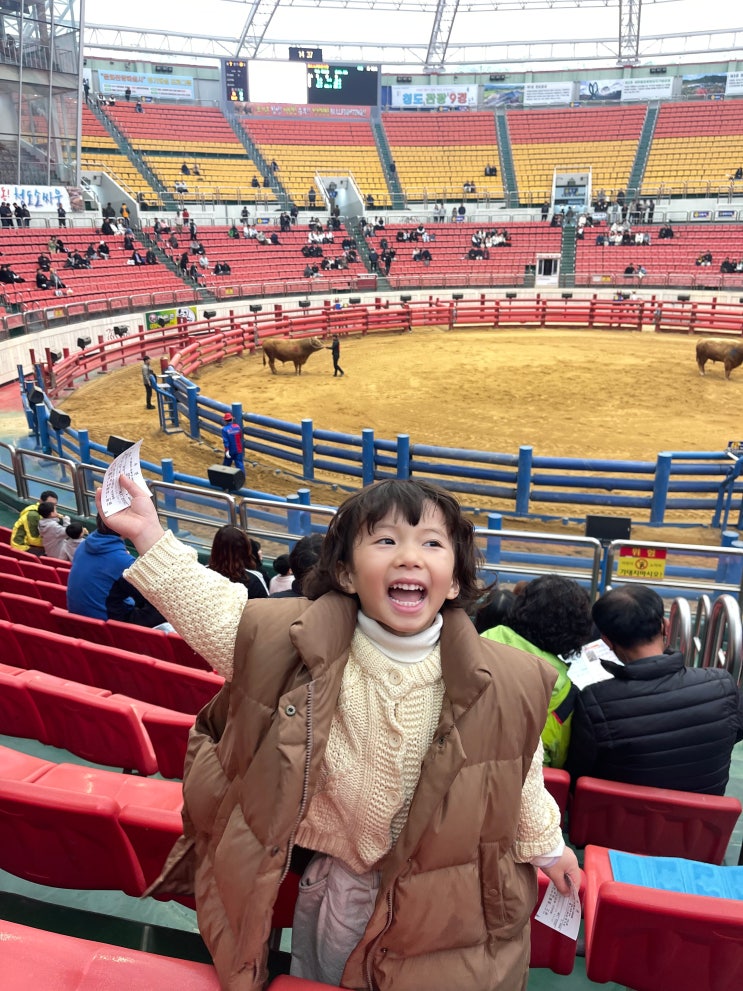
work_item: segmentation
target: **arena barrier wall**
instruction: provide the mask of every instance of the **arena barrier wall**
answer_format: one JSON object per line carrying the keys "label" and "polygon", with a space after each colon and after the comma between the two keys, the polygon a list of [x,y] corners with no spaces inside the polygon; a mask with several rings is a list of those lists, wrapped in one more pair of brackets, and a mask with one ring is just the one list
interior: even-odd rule
{"label": "arena barrier wall", "polygon": [[[316,429],[309,418],[297,424],[243,411],[238,403],[228,408],[244,426],[245,453],[272,457],[285,464],[289,473],[306,482],[321,482],[320,473],[366,484],[383,477],[426,477],[467,498],[470,508],[478,508],[481,500],[498,500],[498,508],[521,517],[563,518],[589,508],[629,511],[635,523],[684,525],[683,515],[694,510],[708,512],[713,526],[727,526],[730,512],[737,510],[737,526],[743,526],[743,481],[735,475],[728,450],[704,452],[661,452],[653,462],[537,457],[529,445],[512,454],[410,444],[409,435],[401,433],[393,440],[376,438],[370,429],[356,435]],[[295,339],[411,331],[416,326],[440,325],[446,327],[555,326],[635,329],[652,324],[659,331],[741,336],[743,307],[715,301],[667,302],[561,297],[498,299],[482,295],[476,300],[443,300],[439,297],[398,302],[378,297],[373,304],[352,304],[337,310],[328,299],[322,305],[291,308],[276,303],[267,310],[145,332],[115,340],[102,339],[53,364],[50,355],[36,366],[36,376],[54,398],[68,392],[91,374],[139,360],[144,350],[164,349],[162,384],[157,389],[160,424],[163,431],[184,430],[194,439],[218,439],[225,405],[203,396],[189,377],[203,366],[258,349],[265,340],[275,337]],[[61,434],[46,433],[40,446],[76,457],[95,449],[83,448],[74,429]],[[173,479],[190,485],[193,480],[175,473]]]}

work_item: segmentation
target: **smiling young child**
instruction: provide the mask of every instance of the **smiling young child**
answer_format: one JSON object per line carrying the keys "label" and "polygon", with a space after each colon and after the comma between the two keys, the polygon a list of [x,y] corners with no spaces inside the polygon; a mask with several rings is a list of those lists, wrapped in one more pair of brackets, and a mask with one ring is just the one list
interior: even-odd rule
{"label": "smiling young child", "polygon": [[256,991],[266,983],[267,942],[278,888],[290,869],[303,869],[292,930],[292,974],[348,988],[405,991],[517,991],[525,987],[529,956],[529,917],[536,898],[536,866],[541,866],[564,894],[579,881],[578,861],[562,839],[558,809],[543,785],[541,735],[555,673],[540,661],[524,665],[520,651],[480,638],[463,609],[478,597],[474,530],[448,492],[425,482],[389,480],[377,483],[348,498],[330,524],[316,568],[303,581],[304,598],[247,601],[247,590],[198,565],[195,554],[162,529],[149,496],[122,477],[133,504],[106,522],[133,542],[142,556],[125,575],[227,679],[224,690],[200,714],[192,734],[184,777],[184,835],[174,849],[156,890],[195,891],[200,929],[213,957],[224,989]]}

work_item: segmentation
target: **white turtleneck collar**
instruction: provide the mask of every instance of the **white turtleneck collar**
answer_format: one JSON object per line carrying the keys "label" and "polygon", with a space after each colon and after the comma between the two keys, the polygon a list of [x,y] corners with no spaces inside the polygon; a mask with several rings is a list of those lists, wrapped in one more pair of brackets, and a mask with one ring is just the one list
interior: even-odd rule
{"label": "white turtleneck collar", "polygon": [[439,640],[443,620],[441,614],[437,614],[433,622],[428,628],[410,636],[401,636],[387,630],[360,610],[357,616],[357,625],[365,635],[385,656],[394,661],[402,663],[417,663],[425,659]]}

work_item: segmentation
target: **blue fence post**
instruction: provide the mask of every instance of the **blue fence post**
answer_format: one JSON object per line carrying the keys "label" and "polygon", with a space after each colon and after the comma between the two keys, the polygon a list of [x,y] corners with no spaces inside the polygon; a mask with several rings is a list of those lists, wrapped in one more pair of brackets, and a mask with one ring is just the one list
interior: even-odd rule
{"label": "blue fence post", "polygon": [[91,458],[91,450],[90,446],[89,433],[87,429],[82,429],[77,432],[78,448],[78,453],[79,459],[82,464],[90,464]]}
{"label": "blue fence post", "polygon": [[[305,512],[301,512],[299,520],[300,531],[305,535],[310,535],[312,531],[311,520],[311,514]],[[300,505],[311,506],[311,491],[307,488],[299,488],[297,494]]]}
{"label": "blue fence post", "polygon": [[[501,539],[490,535],[486,538],[485,555],[486,564],[495,565],[500,563],[501,555]],[[502,530],[502,515],[499,513],[488,513],[487,518],[487,530]]]}
{"label": "blue fence post", "polygon": [[666,509],[670,480],[672,458],[671,452],[660,452],[657,458],[652,497],[651,501],[650,524],[663,524]]}
{"label": "blue fence post", "polygon": [[308,481],[314,481],[315,477],[314,470],[314,432],[312,419],[305,418],[301,422],[302,455],[303,473],[303,478]]}
{"label": "blue fence post", "polygon": [[[176,501],[175,494],[171,491],[164,492],[164,503],[166,519],[166,527],[171,530],[174,534],[178,534],[178,520],[176,516],[169,516],[168,512],[174,512],[176,507]],[[162,481],[168,483],[173,484],[175,480],[174,461],[170,458],[161,459],[161,469]]]}
{"label": "blue fence post", "polygon": [[[725,555],[721,555],[718,559],[716,574],[716,581],[722,583],[731,583],[740,584],[743,564],[739,558]],[[736,531],[730,530],[725,530],[721,535],[721,547],[740,547],[739,539],[739,535]]]}
{"label": "blue fence post", "polygon": [[298,533],[303,534],[301,526],[301,518],[303,514],[292,507],[299,505],[299,494],[294,494],[286,496],[287,506],[287,534],[294,534]]}
{"label": "blue fence post", "polygon": [[51,454],[52,452],[49,430],[48,419],[48,412],[46,406],[42,403],[34,405],[36,412],[39,431],[39,441],[42,451],[46,454]]}
{"label": "blue fence post", "polygon": [[410,437],[406,434],[398,434],[397,439],[397,460],[396,477],[399,479],[407,479],[411,477],[410,453]]}
{"label": "blue fence post", "polygon": [[198,411],[198,401],[199,387],[194,385],[189,385],[186,390],[187,398],[189,425],[189,434],[192,440],[200,440],[200,425]]}
{"label": "blue fence post", "polygon": [[362,482],[365,487],[374,481],[374,461],[375,457],[374,438],[374,430],[365,427],[362,431]]}
{"label": "blue fence post", "polygon": [[529,511],[530,492],[531,484],[533,452],[533,447],[524,445],[519,447],[516,493],[516,513],[520,515],[527,515]]}

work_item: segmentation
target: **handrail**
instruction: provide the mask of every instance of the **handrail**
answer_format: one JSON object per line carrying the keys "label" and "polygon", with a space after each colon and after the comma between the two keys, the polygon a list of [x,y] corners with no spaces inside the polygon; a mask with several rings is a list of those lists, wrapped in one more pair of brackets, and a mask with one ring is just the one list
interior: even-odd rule
{"label": "handrail", "polygon": [[692,654],[693,642],[691,632],[691,610],[688,600],[682,597],[678,597],[672,602],[669,614],[668,646],[674,650],[682,653],[685,665],[689,664]]}
{"label": "handrail", "polygon": [[693,652],[691,660],[691,666],[700,667],[704,650],[704,646],[711,613],[711,601],[709,595],[703,594],[698,598],[694,622],[692,644],[693,648]]}
{"label": "handrail", "polygon": [[715,602],[713,607],[705,643],[702,667],[721,667],[730,672],[738,686],[741,682],[741,650],[743,643],[743,629],[739,604],[730,595],[722,595]]}

